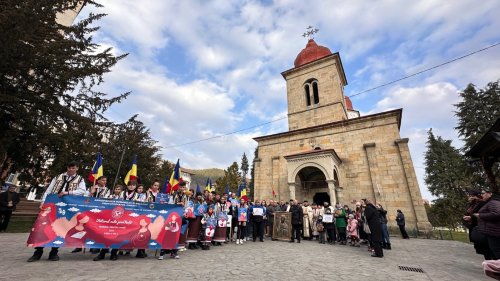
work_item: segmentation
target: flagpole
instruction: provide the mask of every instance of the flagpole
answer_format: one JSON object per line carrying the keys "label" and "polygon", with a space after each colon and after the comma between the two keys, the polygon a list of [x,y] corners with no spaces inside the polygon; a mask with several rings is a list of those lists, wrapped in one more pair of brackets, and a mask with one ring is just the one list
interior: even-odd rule
{"label": "flagpole", "polygon": [[118,177],[121,166],[124,156],[125,153],[127,149],[127,146],[123,151],[121,157],[117,171],[115,177],[112,188],[113,188],[114,191],[114,187],[116,184]]}

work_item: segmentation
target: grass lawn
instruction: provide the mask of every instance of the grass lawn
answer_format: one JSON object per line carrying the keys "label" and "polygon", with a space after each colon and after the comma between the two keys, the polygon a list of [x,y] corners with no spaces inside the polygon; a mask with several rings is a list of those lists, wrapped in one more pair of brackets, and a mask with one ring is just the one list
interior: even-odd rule
{"label": "grass lawn", "polygon": [[469,238],[468,233],[464,232],[459,232],[447,230],[433,230],[434,237],[437,239],[448,240],[453,240],[462,242],[467,243],[469,243]]}
{"label": "grass lawn", "polygon": [[30,232],[33,225],[34,219],[20,219],[14,218],[10,220],[10,221],[6,232],[11,233],[28,233]]}

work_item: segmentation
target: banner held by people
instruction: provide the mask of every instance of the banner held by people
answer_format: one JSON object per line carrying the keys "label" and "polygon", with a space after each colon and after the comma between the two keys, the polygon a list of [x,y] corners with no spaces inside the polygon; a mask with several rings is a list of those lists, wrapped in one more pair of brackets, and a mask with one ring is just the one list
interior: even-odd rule
{"label": "banner held by people", "polygon": [[27,242],[28,246],[33,247],[107,248],[124,249],[175,249],[178,243],[182,222],[183,207],[177,205],[103,199],[79,196],[67,196],[59,197],[55,194],[50,194],[42,206],[42,210],[35,222]]}

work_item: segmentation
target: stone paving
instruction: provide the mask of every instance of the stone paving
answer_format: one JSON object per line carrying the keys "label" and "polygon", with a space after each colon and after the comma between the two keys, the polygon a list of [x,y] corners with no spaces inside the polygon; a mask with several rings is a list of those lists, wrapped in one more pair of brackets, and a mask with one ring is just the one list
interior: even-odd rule
{"label": "stone paving", "polygon": [[[299,244],[267,240],[263,242],[247,242],[243,245],[230,244],[217,247],[211,247],[211,251],[191,250],[182,252],[179,260],[167,259],[160,261],[155,258],[153,251],[148,251],[149,256],[145,259],[137,259],[133,257],[123,257],[117,261],[104,260],[99,262],[92,261],[93,255],[89,253],[70,253],[71,249],[61,249],[59,253],[61,260],[57,262],[47,261],[48,253],[47,248],[40,262],[26,263],[33,250],[24,246],[28,234],[0,233],[0,280],[246,280],[371,280],[452,280],[456,281],[489,280],[483,273],[481,266],[482,256],[477,255],[471,245],[455,241],[430,240],[418,239],[405,240],[392,238],[393,250],[386,251],[383,259],[370,257],[366,247],[356,248],[347,246],[318,244],[314,241],[304,241]],[[399,270],[398,266],[421,267],[425,273],[410,272]]]}

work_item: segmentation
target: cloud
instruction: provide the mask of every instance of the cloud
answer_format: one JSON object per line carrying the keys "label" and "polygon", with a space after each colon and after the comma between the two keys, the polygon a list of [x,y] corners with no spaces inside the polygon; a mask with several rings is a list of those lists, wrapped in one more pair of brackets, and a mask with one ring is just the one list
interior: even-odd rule
{"label": "cloud", "polygon": [[150,244],[151,246],[155,246],[159,244],[158,243],[152,242]]}
{"label": "cloud", "polygon": [[95,244],[96,243],[92,241],[89,241],[84,244],[91,245]]}
{"label": "cloud", "polygon": [[130,213],[129,216],[133,217],[137,217],[140,215],[136,213]]}
{"label": "cloud", "polygon": [[67,206],[67,204],[63,202],[59,202],[54,205],[62,207]]}
{"label": "cloud", "polygon": [[64,243],[63,241],[57,240],[53,242],[53,244],[60,245]]}
{"label": "cloud", "polygon": [[163,214],[167,214],[169,212],[165,210],[160,210],[159,213]]}
{"label": "cloud", "polygon": [[148,214],[147,217],[150,218],[154,218],[157,216],[153,214]]}
{"label": "cloud", "polygon": [[[163,154],[170,160],[180,158],[183,166],[194,168],[227,167],[234,161],[239,161],[244,151],[251,159],[256,143],[250,138],[288,130],[286,120],[204,142],[178,147],[170,146],[212,137],[265,122],[287,114],[286,82],[279,73],[293,67],[293,61],[306,44],[306,40],[300,36],[309,24],[321,29],[315,36],[316,42],[340,53],[349,85],[344,89],[348,96],[414,73],[499,41],[500,20],[496,13],[500,8],[500,2],[493,0],[482,1],[480,5],[471,5],[470,1],[459,0],[452,3],[427,0],[412,2],[378,1],[370,5],[357,1],[298,1],[294,0],[229,2],[225,1],[155,1],[109,0],[98,11],[109,14],[99,23],[102,27],[94,38],[108,46],[116,46],[116,53],[129,52],[130,56],[119,62],[105,78],[104,92],[114,94],[132,90],[132,95],[121,104],[112,107],[107,116],[113,120],[122,122],[135,113],[151,130],[154,139],[159,140]],[[497,80],[500,67],[499,50],[495,48],[397,83],[353,98],[354,107],[365,113],[373,113],[397,107],[403,107],[402,136],[411,136],[410,147],[416,166],[422,166],[421,155],[425,148],[426,130],[431,127],[447,138],[457,140],[452,105],[458,100],[456,93],[470,82],[482,87],[488,82]],[[422,176],[418,176],[422,188]]]}
{"label": "cloud", "polygon": [[100,213],[102,211],[99,209],[93,208],[95,209],[91,209],[90,212],[96,213]]}
{"label": "cloud", "polygon": [[72,207],[68,209],[68,211],[75,212],[79,211],[81,209],[79,209],[75,207]]}

